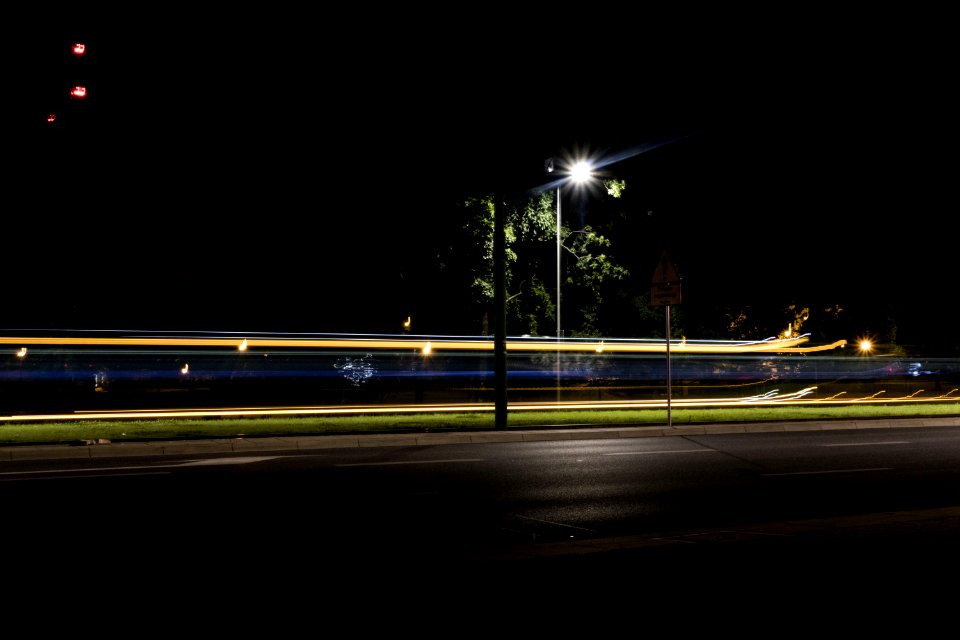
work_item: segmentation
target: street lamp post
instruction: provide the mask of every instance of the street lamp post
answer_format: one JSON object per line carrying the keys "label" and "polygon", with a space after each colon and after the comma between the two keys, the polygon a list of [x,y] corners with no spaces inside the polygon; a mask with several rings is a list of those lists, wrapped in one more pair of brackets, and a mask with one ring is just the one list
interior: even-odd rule
{"label": "street lamp post", "polygon": [[556,268],[556,329],[558,342],[562,338],[560,309],[561,301],[561,198],[560,184],[558,183],[556,191],[556,257],[557,261]]}
{"label": "street lamp post", "polygon": [[[562,254],[561,217],[561,188],[563,180],[557,180],[556,193],[556,246],[557,250],[556,279],[556,319],[557,325],[556,329],[558,342],[562,337],[561,318],[561,258]],[[592,166],[586,161],[578,161],[570,168],[567,180],[580,184],[586,182],[592,175]],[[554,158],[549,158],[545,163],[545,169],[547,173],[553,173],[556,169]]]}

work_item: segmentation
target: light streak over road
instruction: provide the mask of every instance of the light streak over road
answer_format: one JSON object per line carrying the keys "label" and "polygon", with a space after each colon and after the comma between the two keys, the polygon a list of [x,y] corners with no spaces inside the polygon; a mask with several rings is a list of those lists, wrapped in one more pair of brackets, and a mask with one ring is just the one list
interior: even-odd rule
{"label": "light streak over road", "polygon": [[[320,406],[282,407],[236,407],[232,408],[147,410],[81,411],[70,413],[0,416],[0,421],[46,422],[57,421],[138,419],[186,419],[212,417],[313,416],[332,416],[385,414],[494,412],[494,403],[451,403],[449,404]],[[813,387],[786,394],[772,392],[757,396],[730,398],[677,398],[670,401],[675,408],[706,408],[760,406],[834,406],[858,404],[888,404],[892,401],[905,404],[946,402],[955,403],[960,399],[957,387],[937,396],[921,397],[914,395],[880,400],[872,396],[840,399],[818,399],[808,397],[817,390]],[[668,406],[665,399],[581,402],[517,402],[508,404],[508,411],[520,412],[535,411],[654,409],[664,409]]]}
{"label": "light streak over road", "polygon": [[[404,339],[372,337],[284,337],[210,336],[204,337],[132,336],[0,336],[0,345],[33,346],[97,346],[104,347],[127,346],[162,347],[219,347],[246,351],[264,348],[387,350],[408,349],[433,353],[440,351],[492,351],[495,345],[492,339],[462,339],[437,337]],[[670,350],[676,354],[803,353],[826,351],[844,347],[848,341],[840,340],[828,344],[804,347],[800,346],[810,341],[808,334],[792,338],[751,341],[712,341],[670,340]],[[543,339],[507,339],[506,351],[666,353],[666,340],[584,339],[547,340]]]}

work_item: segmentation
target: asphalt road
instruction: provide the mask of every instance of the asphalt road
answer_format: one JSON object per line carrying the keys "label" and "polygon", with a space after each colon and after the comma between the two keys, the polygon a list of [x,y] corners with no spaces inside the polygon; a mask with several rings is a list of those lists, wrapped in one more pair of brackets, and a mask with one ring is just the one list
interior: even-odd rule
{"label": "asphalt road", "polygon": [[[322,615],[380,611],[364,623],[377,626],[398,612],[429,611],[475,630],[512,621],[524,611],[550,612],[548,619],[520,618],[534,629],[581,622],[574,612],[608,612],[607,623],[631,612],[670,618],[683,629],[710,628],[727,618],[702,619],[700,615],[741,617],[803,614],[806,621],[846,616],[866,602],[915,606],[940,602],[955,571],[960,519],[958,417],[854,424],[841,422],[653,428],[207,440],[0,448],[6,577],[27,593],[59,593],[65,583],[82,596],[111,593],[110,605],[210,603],[252,618],[289,607]],[[761,507],[767,517],[747,517]]]}

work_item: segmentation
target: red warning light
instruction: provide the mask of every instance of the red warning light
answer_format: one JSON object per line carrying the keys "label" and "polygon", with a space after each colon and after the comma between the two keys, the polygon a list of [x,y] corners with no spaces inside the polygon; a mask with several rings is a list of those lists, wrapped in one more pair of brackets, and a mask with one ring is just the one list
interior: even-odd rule
{"label": "red warning light", "polygon": [[82,99],[86,97],[86,87],[77,85],[70,91],[70,96],[75,98]]}
{"label": "red warning light", "polygon": [[75,43],[72,47],[72,53],[76,56],[81,56],[85,55],[86,45],[82,43]]}
{"label": "red warning light", "polygon": [[53,123],[56,119],[56,114],[54,113],[49,113],[47,117],[47,122],[49,123]]}

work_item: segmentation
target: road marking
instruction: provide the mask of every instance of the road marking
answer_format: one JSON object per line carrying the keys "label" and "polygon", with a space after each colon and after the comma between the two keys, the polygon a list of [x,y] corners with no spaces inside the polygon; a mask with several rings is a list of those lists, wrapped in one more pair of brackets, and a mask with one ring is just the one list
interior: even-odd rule
{"label": "road marking", "polygon": [[569,524],[548,520],[519,515],[517,518],[523,520],[540,523],[563,528],[574,529],[594,533],[599,533],[595,530],[591,529]]}
{"label": "road marking", "polygon": [[884,442],[850,443],[826,444],[819,446],[828,447],[860,446],[890,445],[911,444],[913,443],[909,441],[882,441]]}
{"label": "road marking", "polygon": [[884,467],[880,468],[847,469],[795,472],[761,474],[765,476],[779,476],[802,475],[832,474],[837,473],[850,473],[869,472],[893,470],[895,468]]}
{"label": "road marking", "polygon": [[242,464],[251,463],[275,459],[279,456],[254,457],[223,458],[216,458],[204,460],[197,460],[174,464],[132,466],[77,468],[65,469],[12,471],[0,472],[0,476],[18,476],[45,475],[50,476],[64,474],[85,474],[120,471],[133,471],[145,474],[151,471],[161,473],[161,469],[178,467],[195,466],[208,466]]}
{"label": "road marking", "polygon": [[[0,482],[34,481],[41,480],[85,479],[102,479],[106,477],[114,478],[119,477],[135,476],[140,477],[150,475],[169,475],[173,472],[167,471],[138,471],[127,473],[113,473],[106,475],[91,475],[87,473],[72,475],[45,475],[52,472],[44,472],[25,472],[22,474],[18,474],[20,477],[0,478]],[[95,469],[93,470],[74,470],[77,471],[103,471],[103,469]],[[21,477],[28,473],[33,475],[30,477]],[[39,476],[35,474],[44,474]]]}
{"label": "road marking", "polygon": [[608,453],[602,454],[607,456],[628,455],[639,455],[662,454],[687,453],[692,453],[711,452],[718,453],[715,449],[702,449],[673,450],[651,451],[629,452],[620,452]]}
{"label": "road marking", "polygon": [[348,463],[336,464],[333,466],[340,467],[375,466],[403,465],[424,464],[447,463],[472,462],[483,462],[485,459],[442,459],[440,460],[408,461],[378,462],[356,463]]}
{"label": "road marking", "polygon": [[215,458],[191,461],[172,466],[182,467],[187,466],[209,466],[230,465],[254,463],[276,459],[280,456],[247,456],[243,457]]}

